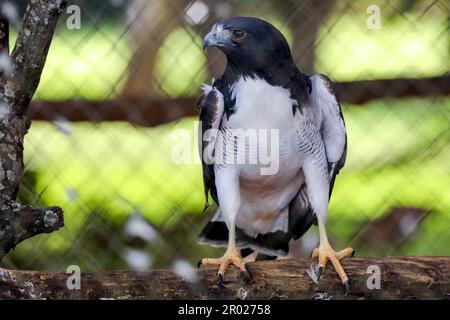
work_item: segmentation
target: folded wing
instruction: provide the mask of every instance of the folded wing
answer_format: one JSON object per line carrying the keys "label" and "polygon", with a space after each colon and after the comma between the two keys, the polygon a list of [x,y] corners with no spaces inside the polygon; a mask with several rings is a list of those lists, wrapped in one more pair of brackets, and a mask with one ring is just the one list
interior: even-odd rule
{"label": "folded wing", "polygon": [[331,80],[325,75],[319,74],[311,77],[312,89],[310,97],[310,102],[312,106],[316,111],[321,113],[323,118],[321,129],[322,138],[325,146],[328,164],[330,179],[330,197],[334,184],[335,178],[339,171],[344,166],[347,152],[347,141],[346,128],[339,101],[337,97]]}
{"label": "folded wing", "polygon": [[213,86],[209,86],[205,85],[203,88],[203,94],[197,99],[197,106],[200,112],[199,137],[198,136],[200,157],[202,162],[204,188],[205,196],[205,210],[209,207],[208,196],[210,194],[214,201],[218,204],[217,192],[215,184],[214,165],[214,150],[218,132],[224,110],[224,99],[222,94],[218,89]]}
{"label": "folded wing", "polygon": [[[337,97],[331,81],[327,76],[321,74],[310,77],[311,83],[311,91],[308,102],[311,108],[317,113],[317,118],[322,119],[321,123],[320,132],[324,143],[328,165],[328,170],[330,185],[330,198],[336,176],[344,165],[347,151],[347,144],[346,129],[339,101]],[[309,201],[306,190],[306,184],[303,184],[298,193],[291,202],[289,206],[289,222],[292,235],[294,239],[300,238],[310,227],[315,221],[315,216]]]}

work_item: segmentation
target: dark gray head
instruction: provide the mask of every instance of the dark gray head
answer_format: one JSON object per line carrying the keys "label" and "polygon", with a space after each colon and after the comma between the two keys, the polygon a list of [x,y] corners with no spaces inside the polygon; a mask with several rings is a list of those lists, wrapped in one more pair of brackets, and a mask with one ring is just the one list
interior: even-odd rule
{"label": "dark gray head", "polygon": [[228,89],[238,79],[242,76],[247,77],[257,77],[263,79],[272,85],[290,89],[292,98],[297,100],[299,109],[306,102],[311,89],[311,84],[308,76],[300,72],[293,61],[289,46],[283,35],[274,26],[260,19],[248,17],[236,17],[216,23],[210,32],[205,36],[203,44],[204,48],[211,46],[219,48],[227,57],[228,63],[224,74],[214,83],[224,95],[227,106],[233,106],[234,102]]}
{"label": "dark gray head", "polygon": [[271,67],[276,67],[274,64],[281,66],[286,64],[293,65],[292,58],[289,46],[283,35],[274,26],[267,22],[260,19],[249,17],[235,17],[227,20],[220,21],[214,25],[211,31],[205,36],[203,44],[204,48],[212,46],[219,48],[227,56],[228,62],[240,68],[261,69],[265,69]]}

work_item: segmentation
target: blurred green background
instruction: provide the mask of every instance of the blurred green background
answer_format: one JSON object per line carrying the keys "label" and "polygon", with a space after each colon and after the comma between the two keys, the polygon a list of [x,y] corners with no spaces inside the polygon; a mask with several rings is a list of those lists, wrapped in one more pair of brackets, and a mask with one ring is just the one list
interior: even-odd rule
{"label": "blurred green background", "polygon": [[[22,243],[1,262],[3,266],[30,269],[63,270],[70,264],[77,264],[84,270],[127,269],[144,269],[148,267],[168,267],[177,259],[186,259],[193,263],[203,256],[217,256],[221,250],[195,244],[195,239],[210,215],[202,215],[203,193],[200,164],[177,164],[172,161],[174,143],[179,143],[175,132],[186,130],[191,138],[186,144],[196,158],[196,118],[185,119],[152,128],[135,126],[125,122],[71,123],[62,119],[53,123],[34,121],[25,142],[26,173],[20,192],[20,200],[37,206],[58,205],[65,210],[65,228],[48,235],[40,235]],[[361,105],[343,105],[348,132],[348,155],[346,165],[338,177],[330,205],[328,228],[336,248],[351,244],[359,255],[450,255],[450,129],[450,97],[437,97],[432,99],[408,98],[375,100]],[[426,9],[431,2],[417,0],[414,6],[402,7],[402,1],[391,7],[380,1],[382,27],[377,31],[366,27],[368,1],[354,2],[338,2],[319,27],[314,52],[314,70],[328,75],[335,81],[348,81],[403,77],[417,78],[449,74],[450,52],[448,6],[439,1],[430,9]],[[81,8],[81,29],[68,30],[63,16],[53,42],[35,99],[60,101],[71,99],[95,100],[114,99],[121,95],[126,85],[130,60],[135,52],[127,1],[78,2]],[[210,80],[206,56],[201,48],[201,36],[195,26],[186,23],[171,31],[158,46],[153,76],[163,96],[170,98],[198,95],[201,84]],[[283,18],[273,13],[260,1],[248,1],[242,8],[233,0],[239,14],[249,14],[267,19],[281,29],[291,44],[295,34]],[[314,226],[299,246],[300,256],[315,244],[316,231]],[[137,230],[155,230],[156,239],[146,239]],[[24,6],[17,6],[19,15]],[[190,1],[183,12],[188,12]]]}

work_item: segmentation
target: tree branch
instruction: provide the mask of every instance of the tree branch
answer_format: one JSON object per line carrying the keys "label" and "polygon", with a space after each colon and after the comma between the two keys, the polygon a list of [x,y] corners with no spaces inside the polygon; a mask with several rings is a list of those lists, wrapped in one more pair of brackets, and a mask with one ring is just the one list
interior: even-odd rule
{"label": "tree branch", "polygon": [[[54,207],[35,209],[25,206],[14,203],[23,172],[23,141],[30,125],[27,112],[29,104],[37,88],[57,22],[59,16],[66,4],[65,0],[34,0],[29,2],[24,16],[23,23],[10,58],[11,65],[10,72],[5,72],[0,80],[0,221],[0,259],[12,248],[21,241],[42,232],[50,232],[59,228],[63,225],[62,209]],[[8,22],[3,16],[0,20],[0,42],[5,50],[8,36]]]}
{"label": "tree branch", "polygon": [[2,209],[2,215],[0,221],[0,259],[9,251],[22,241],[31,237],[37,234],[48,233],[58,229],[63,226],[63,220],[62,209],[58,207],[52,207],[35,209],[29,206],[25,206],[12,202],[7,202]]}
{"label": "tree branch", "polygon": [[[114,100],[94,101],[71,100],[67,101],[33,101],[30,110],[30,116],[33,120],[56,121],[63,119],[71,122],[84,121],[96,122],[105,121],[128,121],[134,124],[144,126],[155,126],[188,117],[198,116],[198,111],[195,107],[195,98],[142,98],[120,97]],[[425,98],[450,95],[450,76],[418,79],[387,79],[349,82],[336,82],[335,87],[341,102],[354,104],[358,105],[375,99],[392,98],[419,97]]]}
{"label": "tree branch", "polygon": [[[306,273],[312,262],[311,260],[281,260],[250,263],[253,279],[249,283],[236,268],[230,267],[226,274],[225,288],[217,288],[216,277],[217,268],[210,267],[201,268],[197,273],[199,280],[195,283],[188,283],[169,271],[159,270],[144,272],[122,272],[118,271],[101,273],[81,273],[80,290],[68,289],[67,284],[70,274],[32,271],[0,271],[0,299],[173,299],[318,299],[450,299],[450,257],[390,257],[388,258],[348,258],[343,260],[343,265],[349,276],[351,283],[351,293],[346,296],[338,277],[329,264],[318,284],[314,283]],[[369,266],[378,266],[380,269],[381,289],[368,289],[367,282],[371,274],[367,271]]]}
{"label": "tree branch", "polygon": [[29,2],[18,37],[11,55],[11,61],[13,68],[13,73],[5,83],[5,89],[14,93],[13,96],[6,95],[13,110],[16,114],[24,114],[38,86],[47,55],[58,19],[67,2],[64,0],[35,0]]}

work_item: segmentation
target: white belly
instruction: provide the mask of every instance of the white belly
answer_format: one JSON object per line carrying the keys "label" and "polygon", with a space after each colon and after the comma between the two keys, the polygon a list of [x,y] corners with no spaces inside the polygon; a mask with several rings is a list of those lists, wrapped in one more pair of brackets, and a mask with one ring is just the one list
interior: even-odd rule
{"label": "white belly", "polygon": [[277,230],[287,231],[288,222],[288,207],[290,202],[294,198],[304,181],[303,173],[301,170],[294,174],[289,176],[283,177],[283,173],[277,176],[272,176],[269,178],[258,178],[250,179],[241,177],[240,182],[241,205],[236,220],[236,225],[245,231],[247,234],[255,236],[259,233],[263,234],[269,232],[273,232]]}
{"label": "white belly", "polygon": [[236,100],[234,113],[226,123],[230,128],[253,129],[278,129],[283,131],[279,133],[284,133],[293,126],[292,105],[297,102],[290,98],[290,90],[269,85],[265,80],[257,79],[247,79],[245,80],[241,78],[232,88],[232,99]]}

